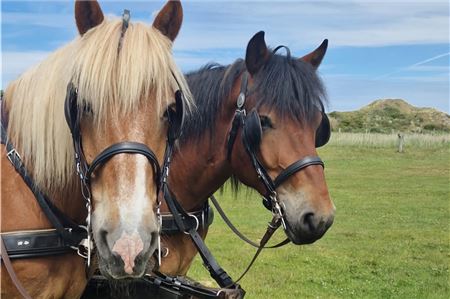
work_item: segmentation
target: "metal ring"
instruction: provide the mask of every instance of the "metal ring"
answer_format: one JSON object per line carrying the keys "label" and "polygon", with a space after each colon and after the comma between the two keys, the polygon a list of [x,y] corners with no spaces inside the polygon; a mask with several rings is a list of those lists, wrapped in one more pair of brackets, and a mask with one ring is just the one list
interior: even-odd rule
{"label": "metal ring", "polygon": [[162,248],[166,251],[162,254],[163,259],[164,258],[168,256],[170,251],[168,247],[164,247]]}
{"label": "metal ring", "polygon": [[225,290],[221,289],[217,291],[216,295],[218,298],[220,294],[225,292],[223,291]]}
{"label": "metal ring", "polygon": [[[199,227],[199,222],[198,218],[194,215],[190,214],[188,214],[189,216],[194,218],[196,221],[196,226],[195,230],[197,231]],[[185,231],[183,233],[187,235],[189,235],[189,232]]]}

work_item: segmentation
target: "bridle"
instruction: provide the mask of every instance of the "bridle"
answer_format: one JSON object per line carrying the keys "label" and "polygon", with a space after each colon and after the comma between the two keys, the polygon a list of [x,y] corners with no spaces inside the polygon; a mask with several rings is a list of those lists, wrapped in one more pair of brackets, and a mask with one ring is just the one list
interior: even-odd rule
{"label": "bridle", "polygon": [[[156,212],[158,221],[161,228],[162,220],[160,209],[161,204],[158,194],[161,187],[167,180],[172,152],[175,141],[180,135],[183,122],[185,100],[179,83],[174,74],[172,74],[178,86],[175,96],[176,110],[169,106],[166,112],[169,124],[167,135],[167,145],[165,151],[162,172],[156,156],[148,146],[142,143],[131,141],[120,142],[112,145],[101,152],[90,164],[86,161],[82,146],[82,138],[80,126],[83,111],[79,111],[77,90],[72,83],[68,84],[64,107],[65,118],[71,133],[74,149],[77,174],[81,182],[81,189],[82,195],[86,202],[87,215],[86,226],[75,223],[57,208],[45,194],[38,189],[29,174],[20,156],[7,136],[6,126],[7,114],[4,109],[3,92],[0,99],[1,115],[1,142],[7,150],[7,158],[32,192],[37,202],[55,229],[33,230],[3,233],[0,239],[1,247],[0,252],[2,263],[4,263],[8,273],[14,284],[24,298],[31,298],[18,279],[11,264],[10,258],[25,258],[47,256],[64,253],[70,250],[76,250],[78,254],[87,260],[86,274],[88,275],[93,245],[91,233],[91,221],[92,207],[90,182],[91,176],[96,169],[102,166],[115,155],[124,153],[144,155],[152,166],[156,188],[157,201]],[[122,36],[119,45],[119,51],[123,36],[128,26],[129,16],[129,11],[125,10],[123,18]],[[161,264],[161,247],[160,236],[158,233],[158,263]]]}
{"label": "bridle", "polygon": [[[162,185],[167,179],[173,145],[176,139],[180,136],[183,119],[184,97],[179,83],[174,74],[172,73],[174,79],[179,89],[175,93],[175,102],[177,110],[170,109],[166,110],[169,123],[166,146],[163,165],[164,172],[162,173],[158,160],[155,154],[146,144],[133,141],[124,141],[110,145],[94,158],[90,165],[86,160],[82,146],[82,140],[80,124],[83,112],[78,109],[78,92],[72,82],[68,84],[64,107],[65,117],[70,130],[73,142],[76,170],[81,183],[81,191],[86,203],[87,215],[86,221],[87,241],[84,254],[80,254],[87,259],[87,265],[89,268],[91,253],[93,246],[91,231],[91,217],[92,211],[91,188],[91,176],[96,169],[100,168],[114,156],[120,154],[137,154],[145,156],[152,167],[153,171],[153,179],[157,186],[156,191],[157,204],[156,213],[159,225],[163,225],[160,210],[161,203],[158,195]],[[122,18],[122,26],[118,49],[119,53],[122,46],[124,36],[129,26],[130,15],[130,11],[125,8]],[[161,260],[160,237],[158,233],[158,262],[160,265]]]}
{"label": "bridle", "polygon": [[[206,288],[191,282],[181,280],[177,277],[173,277],[157,272],[144,276],[151,285],[157,286],[158,290],[170,290],[174,292],[180,292],[184,295],[189,294],[203,298],[241,298],[246,294],[238,283],[246,274],[252,266],[263,248],[277,248],[291,242],[287,239],[275,245],[265,246],[274,233],[284,222],[283,211],[279,203],[276,189],[291,176],[303,169],[312,165],[320,165],[324,167],[322,160],[318,157],[306,157],[291,164],[273,180],[268,174],[264,166],[258,158],[257,154],[259,150],[258,146],[261,140],[262,135],[259,117],[254,108],[248,115],[245,106],[247,93],[248,75],[245,71],[241,80],[240,94],[237,99],[237,106],[231,129],[228,134],[227,153],[229,162],[231,159],[232,151],[239,129],[242,128],[242,140],[245,148],[259,177],[266,189],[263,202],[266,207],[273,212],[273,219],[269,224],[265,233],[258,243],[252,241],[240,232],[227,217],[214,196],[210,196],[210,200],[224,221],[238,237],[257,249],[256,253],[243,273],[237,280],[233,280],[217,262],[197,231],[199,222],[197,218],[187,213],[170,190],[167,180],[173,143],[173,139],[168,139],[168,144],[165,156],[165,164],[162,177],[162,194],[173,217],[174,222],[179,231],[188,235],[196,248],[207,270],[220,287],[218,291]],[[316,132],[316,147],[324,145],[329,139],[330,128],[328,119],[322,105],[322,122]],[[283,224],[285,231],[287,227]]]}
{"label": "bridle", "polygon": [[[237,106],[230,131],[228,135],[227,148],[227,157],[230,162],[233,148],[239,129],[242,128],[241,138],[246,151],[250,159],[259,179],[267,190],[263,196],[263,204],[268,210],[272,211],[273,215],[280,219],[285,231],[287,228],[285,222],[283,210],[278,199],[277,188],[294,174],[312,165],[319,165],[324,167],[324,163],[319,156],[307,156],[291,164],[279,173],[277,177],[273,180],[270,176],[258,157],[259,146],[262,136],[260,120],[257,110],[254,107],[248,114],[245,106],[248,83],[248,73],[244,71],[241,80],[240,92],[236,101]],[[321,105],[322,121],[316,134],[316,147],[320,147],[327,143],[330,137],[329,122],[328,118],[325,113],[323,106]],[[273,51],[274,53],[281,48],[286,48],[289,59],[290,54],[289,49],[284,46],[279,46]],[[317,138],[317,134],[323,134],[324,130],[327,135],[321,138]]]}
{"label": "bridle", "polygon": [[179,136],[182,119],[181,118],[183,107],[183,93],[179,90],[175,92],[176,104],[178,110],[175,112],[168,110],[169,126],[167,137],[167,144],[164,157],[164,171],[163,175],[157,158],[155,154],[146,144],[133,141],[125,141],[113,144],[106,148],[98,155],[93,160],[90,164],[86,161],[82,146],[82,136],[80,126],[83,111],[79,110],[77,100],[78,96],[77,91],[73,84],[69,82],[65,103],[65,117],[71,133],[73,142],[75,156],[76,170],[81,183],[81,191],[86,203],[86,207],[88,215],[86,221],[86,226],[88,234],[88,242],[85,255],[88,265],[90,264],[90,257],[92,248],[91,225],[92,204],[91,195],[91,177],[95,170],[102,167],[114,156],[120,154],[137,154],[145,156],[152,167],[154,176],[153,179],[156,184],[157,212],[157,216],[160,223],[160,202],[158,196],[162,181],[162,175],[165,181],[168,174],[171,154],[174,141]]}

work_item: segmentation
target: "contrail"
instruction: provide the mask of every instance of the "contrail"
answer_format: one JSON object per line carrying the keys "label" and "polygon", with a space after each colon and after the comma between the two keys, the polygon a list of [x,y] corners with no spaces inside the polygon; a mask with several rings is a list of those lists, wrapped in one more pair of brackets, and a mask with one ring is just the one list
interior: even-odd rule
{"label": "contrail", "polygon": [[450,52],[446,52],[448,53],[441,54],[428,59],[422,61],[415,64],[411,65],[405,68],[408,68],[406,69],[411,68],[417,66],[433,61],[442,57],[444,57],[450,55]]}
{"label": "contrail", "polygon": [[450,55],[450,52],[447,52],[427,59],[416,63],[414,64],[403,68],[386,74],[379,76],[375,78],[376,80],[384,78],[389,76],[403,71],[407,71],[409,69],[413,68],[417,66],[422,65],[427,63],[438,59]]}

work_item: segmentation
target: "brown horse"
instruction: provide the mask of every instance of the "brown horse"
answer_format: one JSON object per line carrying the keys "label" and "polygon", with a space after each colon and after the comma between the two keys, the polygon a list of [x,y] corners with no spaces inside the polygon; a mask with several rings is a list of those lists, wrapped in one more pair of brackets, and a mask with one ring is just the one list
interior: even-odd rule
{"label": "brown horse", "polygon": [[[221,187],[230,176],[234,176],[236,182],[240,181],[266,195],[267,191],[258,176],[242,138],[242,127],[237,133],[234,143],[229,142],[239,95],[242,90],[244,76],[248,76],[246,98],[244,108],[248,111],[255,110],[259,116],[257,123],[253,125],[255,131],[249,130],[250,138],[255,138],[257,157],[272,180],[294,162],[303,158],[317,155],[316,146],[320,146],[328,141],[326,116],[322,111],[326,94],[316,72],[326,52],[327,41],[314,51],[298,59],[290,57],[289,49],[287,56],[281,56],[268,49],[264,40],[264,32],[259,32],[249,41],[245,60],[238,60],[230,66],[209,65],[186,76],[198,109],[194,114],[186,119],[178,150],[174,153],[169,183],[171,189],[186,211],[201,210],[209,196]],[[335,208],[330,198],[325,180],[323,168],[318,162],[290,175],[276,190],[285,218],[287,236],[294,244],[307,244],[321,238],[333,222]],[[162,260],[160,272],[171,275],[186,275],[197,250],[187,235],[180,233],[173,235],[162,235],[162,241],[167,255]],[[199,233],[205,238],[207,232],[207,228],[200,228]]]}
{"label": "brown horse", "polygon": [[[93,208],[91,228],[100,268],[105,276],[118,279],[141,276],[145,271],[149,257],[156,249],[159,226],[155,213],[158,185],[155,168],[163,161],[168,123],[165,114],[166,109],[173,104],[176,90],[181,90],[185,96],[184,107],[191,108],[190,93],[183,76],[175,65],[171,52],[172,43],[179,31],[182,21],[182,8],[178,1],[169,1],[159,13],[151,26],[120,20],[106,20],[97,1],[75,1],[75,17],[80,36],[64,47],[58,50],[37,66],[29,70],[7,87],[2,105],[2,124],[7,125],[8,142],[16,148],[35,187],[47,196],[58,209],[76,223],[84,224],[87,216],[85,205],[88,190],[91,194]],[[21,283],[32,298],[77,298],[81,295],[86,284],[85,261],[74,251],[55,256],[12,260],[12,265]],[[1,145],[1,238],[26,231],[52,231],[52,226],[29,188],[7,158],[6,148]],[[80,153],[73,147],[71,132],[66,123],[64,109],[68,83],[75,87],[69,91],[77,94],[73,99],[77,129],[80,137]],[[89,183],[83,197],[73,157],[75,151],[83,156],[86,165],[93,164],[97,166],[89,170]],[[1,295],[6,299],[20,296],[6,271],[2,260],[1,275]],[[139,146],[145,154],[124,150],[125,143]],[[119,144],[120,150],[113,155],[105,156],[104,150]],[[107,157],[97,165],[95,157]],[[151,152],[155,161],[148,161]]]}

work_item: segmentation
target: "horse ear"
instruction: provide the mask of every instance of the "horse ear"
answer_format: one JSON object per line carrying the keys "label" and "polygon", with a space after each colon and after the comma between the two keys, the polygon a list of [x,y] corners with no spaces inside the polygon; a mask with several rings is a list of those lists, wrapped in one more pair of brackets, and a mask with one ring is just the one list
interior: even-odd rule
{"label": "horse ear", "polygon": [[172,1],[168,1],[158,14],[153,23],[153,26],[172,41],[174,41],[177,36],[182,24],[183,16],[183,10],[180,1],[174,1],[170,0]]}
{"label": "horse ear", "polygon": [[85,33],[90,29],[102,23],[104,19],[103,13],[97,1],[85,1],[77,0],[75,3],[75,17],[78,30],[81,36]]}
{"label": "horse ear", "polygon": [[319,47],[312,52],[306,55],[299,59],[310,64],[315,68],[313,69],[317,69],[321,63],[326,52],[328,45],[328,39],[325,39]]}
{"label": "horse ear", "polygon": [[256,74],[264,65],[269,57],[269,52],[266,45],[264,38],[264,31],[260,31],[253,36],[249,42],[247,46],[246,55],[245,61],[248,72],[252,75]]}

